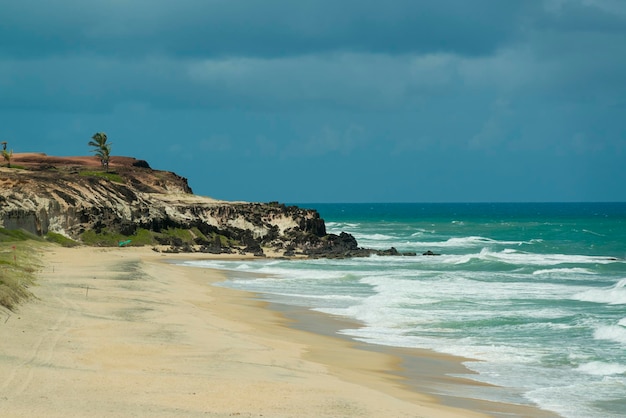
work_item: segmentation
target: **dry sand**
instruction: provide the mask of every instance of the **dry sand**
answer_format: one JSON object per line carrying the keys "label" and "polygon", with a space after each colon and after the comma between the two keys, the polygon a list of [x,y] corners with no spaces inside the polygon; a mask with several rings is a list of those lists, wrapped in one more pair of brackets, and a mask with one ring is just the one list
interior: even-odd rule
{"label": "dry sand", "polygon": [[290,328],[285,319],[245,293],[208,285],[224,278],[217,271],[172,265],[164,260],[191,258],[187,255],[163,255],[146,248],[119,248],[109,249],[48,247],[43,253],[43,265],[37,285],[31,289],[37,297],[20,307],[19,312],[0,318],[0,417],[329,417],[474,417],[482,414],[440,405],[432,398],[407,389],[399,378],[387,372],[397,367],[398,357],[356,348],[349,341]]}

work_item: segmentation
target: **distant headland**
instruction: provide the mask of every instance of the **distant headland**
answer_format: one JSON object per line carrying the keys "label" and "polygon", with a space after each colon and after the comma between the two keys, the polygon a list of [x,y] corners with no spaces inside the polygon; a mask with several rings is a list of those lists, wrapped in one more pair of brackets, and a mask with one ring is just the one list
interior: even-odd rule
{"label": "distant headland", "polygon": [[401,255],[395,249],[377,250],[360,248],[355,238],[347,233],[327,234],[324,221],[316,210],[289,206],[276,202],[263,203],[233,202],[194,195],[185,178],[171,172],[152,169],[147,161],[129,157],[107,155],[106,166],[101,156],[51,156],[41,153],[11,154],[10,165],[0,166],[0,227],[8,229],[22,229],[36,235],[68,245],[82,244],[100,246],[137,245],[152,245],[155,250],[167,252],[233,253],[290,257],[329,257],[336,258],[366,256],[373,254],[388,255]]}

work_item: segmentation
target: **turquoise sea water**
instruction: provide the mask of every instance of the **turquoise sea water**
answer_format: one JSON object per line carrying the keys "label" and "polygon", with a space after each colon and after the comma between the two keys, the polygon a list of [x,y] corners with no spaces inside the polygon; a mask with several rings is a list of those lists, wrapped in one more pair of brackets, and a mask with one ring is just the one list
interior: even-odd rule
{"label": "turquoise sea water", "polygon": [[[425,252],[431,250],[441,256],[375,257],[341,260],[313,260],[205,261],[193,263],[232,271],[231,279],[224,286],[258,292],[271,301],[299,306],[360,321],[364,327],[340,331],[351,338],[374,344],[404,347],[419,347],[475,359],[464,364],[477,373],[465,377],[501,386],[505,389],[473,394],[478,398],[522,404],[533,404],[566,417],[626,417],[626,203],[527,203],[505,204],[308,204],[299,206],[317,209],[326,221],[328,232],[348,232],[355,236],[362,247],[385,249],[392,246],[401,251]],[[239,272],[264,274],[257,278]]]}

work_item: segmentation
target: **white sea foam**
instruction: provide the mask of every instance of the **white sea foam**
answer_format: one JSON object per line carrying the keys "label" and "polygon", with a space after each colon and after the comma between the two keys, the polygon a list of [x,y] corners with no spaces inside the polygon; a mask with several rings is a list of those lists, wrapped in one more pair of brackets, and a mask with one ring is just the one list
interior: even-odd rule
{"label": "white sea foam", "polygon": [[552,269],[543,269],[534,271],[532,275],[555,275],[555,274],[559,275],[576,274],[593,275],[598,274],[588,269],[582,268],[556,268]]}
{"label": "white sea foam", "polygon": [[412,247],[419,248],[426,248],[430,247],[435,248],[464,248],[483,247],[487,245],[493,246],[498,245],[518,245],[527,244],[527,242],[521,241],[501,241],[479,236],[470,236],[466,237],[458,237],[450,238],[445,241],[423,241],[410,243]]}
{"label": "white sea foam", "polygon": [[476,259],[501,262],[509,264],[522,265],[539,265],[544,266],[564,264],[608,264],[622,261],[608,257],[558,254],[544,254],[524,252],[512,249],[506,249],[495,252],[486,247],[477,254],[469,254],[461,256],[455,263],[460,264]]}
{"label": "white sea foam", "polygon": [[[408,303],[417,304],[422,300],[427,299],[452,301],[457,300],[477,303],[477,311],[482,311],[489,306],[496,310],[498,305],[509,305],[508,301],[523,298],[549,300],[562,300],[568,298],[571,294],[572,288],[581,290],[586,288],[546,282],[537,282],[530,286],[523,280],[512,280],[505,282],[493,282],[491,273],[469,272],[455,272],[432,272],[421,277],[414,274],[401,279],[390,276],[384,276],[374,275],[362,278],[360,282],[370,285],[390,303],[395,303],[397,298]],[[533,312],[542,312],[544,311],[535,309],[524,313],[532,316]],[[509,274],[508,277],[515,278],[515,274]]]}
{"label": "white sea foam", "polygon": [[344,231],[351,232],[359,228],[359,223],[337,222],[325,222],[326,229],[328,233],[333,233],[338,234]]}
{"label": "white sea foam", "polygon": [[[407,335],[405,331],[396,327],[385,326],[383,318],[377,326],[368,326],[356,329],[342,330],[343,334],[352,336],[361,341],[378,344],[400,347],[416,347],[425,348],[444,353],[481,361],[477,363],[471,362],[465,365],[472,370],[478,371],[476,368],[493,367],[496,363],[499,367],[533,363],[536,358],[536,353],[512,346],[499,344],[489,345],[480,344],[474,338],[468,338],[457,340],[440,337],[434,338],[417,335]],[[484,372],[484,368],[479,371]]]}
{"label": "white sea foam", "polygon": [[[375,297],[367,298],[367,303],[354,305],[347,308],[343,311],[342,315],[352,318],[369,325],[368,328],[372,327],[378,329],[393,329],[400,330],[405,327],[408,322],[414,321],[414,319],[407,315],[407,310],[395,307],[389,307],[383,298]],[[381,342],[384,344],[388,344],[388,342]]]}
{"label": "white sea foam", "polygon": [[618,325],[625,327],[626,327],[626,318],[622,318],[618,323]]}
{"label": "white sea foam", "polygon": [[[526,393],[525,397],[536,404],[541,408],[556,412],[560,415],[566,418],[588,418],[592,417],[613,418],[623,418],[623,414],[612,414],[608,411],[599,409],[593,405],[593,400],[597,400],[603,398],[607,400],[611,400],[611,389],[607,390],[602,383],[591,384],[585,380],[567,384],[552,385],[533,389]],[[594,399],[589,398],[589,392],[594,394]],[[603,392],[609,392],[605,396]]]}
{"label": "white sea foam", "polygon": [[626,346],[626,329],[621,326],[602,326],[597,328],[594,332],[594,338],[598,340],[606,340],[616,342]]}
{"label": "white sea foam", "polygon": [[251,268],[252,267],[248,264],[243,263],[235,267],[236,270],[250,270]]}
{"label": "white sea foam", "polygon": [[583,229],[582,231],[586,233],[587,233],[598,236],[603,237],[607,236],[606,235],[594,232],[594,231]]}
{"label": "white sea foam", "polygon": [[598,361],[588,362],[590,363],[581,364],[577,369],[577,370],[591,375],[606,376],[621,374],[626,373],[626,365],[614,363],[607,363]]}
{"label": "white sea foam", "polygon": [[396,239],[396,237],[388,235],[376,233],[377,234],[364,234],[360,233],[362,234],[354,234],[355,238],[359,241],[361,240],[378,241],[386,241]]}
{"label": "white sea foam", "polygon": [[272,295],[291,297],[303,299],[320,300],[350,301],[354,302],[362,299],[363,298],[350,295],[317,295],[311,294],[293,293],[289,293],[273,292]]}
{"label": "white sea foam", "polygon": [[516,264],[554,265],[570,263],[589,264],[593,263],[598,264],[608,264],[616,261],[606,257],[604,257],[577,255],[553,254],[534,254],[533,253],[515,252],[504,253],[503,252],[496,255],[496,257],[506,262]]}
{"label": "white sea foam", "polygon": [[611,305],[615,305],[626,304],[626,279],[622,279],[614,286],[609,288],[591,289],[574,295],[571,299],[589,302],[599,303],[603,303]]}
{"label": "white sea foam", "polygon": [[302,280],[318,280],[322,281],[324,280],[340,278],[345,274],[339,271],[333,271],[329,270],[325,271],[321,270],[315,270],[307,269],[293,270],[286,268],[266,266],[258,270],[258,272],[268,275],[275,276],[295,281]]}
{"label": "white sea foam", "polygon": [[340,222],[324,222],[327,227],[338,228],[347,227],[352,228],[356,228],[360,225],[358,223]]}

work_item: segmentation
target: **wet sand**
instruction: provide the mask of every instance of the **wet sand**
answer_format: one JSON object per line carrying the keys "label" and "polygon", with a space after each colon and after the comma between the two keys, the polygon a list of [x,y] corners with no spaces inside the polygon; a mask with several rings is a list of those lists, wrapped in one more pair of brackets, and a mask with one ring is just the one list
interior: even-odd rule
{"label": "wet sand", "polygon": [[293,321],[290,326],[311,332],[346,339],[355,349],[384,353],[397,359],[396,366],[387,372],[401,378],[401,383],[415,391],[433,396],[441,404],[483,413],[495,417],[516,417],[555,418],[559,416],[551,412],[539,409],[523,401],[512,404],[485,400],[483,399],[494,399],[494,392],[500,392],[506,389],[471,379],[474,372],[464,367],[463,362],[475,360],[435,352],[431,350],[412,348],[400,348],[363,343],[341,335],[340,330],[359,328],[361,324],[343,318],[282,304],[272,303],[268,305]]}

